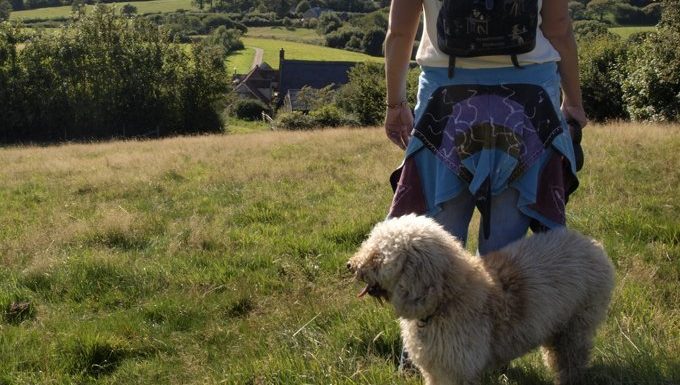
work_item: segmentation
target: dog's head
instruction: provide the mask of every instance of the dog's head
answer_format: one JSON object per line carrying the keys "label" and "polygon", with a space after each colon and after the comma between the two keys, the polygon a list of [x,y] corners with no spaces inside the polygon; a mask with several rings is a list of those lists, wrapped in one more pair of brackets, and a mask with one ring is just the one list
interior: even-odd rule
{"label": "dog's head", "polygon": [[398,315],[404,318],[413,319],[423,318],[433,313],[441,300],[445,278],[450,271],[455,254],[463,252],[460,244],[438,224],[427,217],[411,215],[387,220],[376,225],[358,251],[347,263],[348,269],[355,274],[356,279],[366,284],[359,296],[370,295],[380,300],[385,299],[393,304]]}

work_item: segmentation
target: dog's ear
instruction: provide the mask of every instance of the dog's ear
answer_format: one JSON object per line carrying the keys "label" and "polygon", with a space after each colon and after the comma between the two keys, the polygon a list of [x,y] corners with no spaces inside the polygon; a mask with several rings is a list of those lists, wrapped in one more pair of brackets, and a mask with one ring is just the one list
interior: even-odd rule
{"label": "dog's ear", "polygon": [[442,281],[443,277],[439,268],[435,266],[425,253],[416,247],[412,247],[406,254],[402,273],[395,287],[391,301],[394,306],[397,313],[400,317],[408,319],[418,319],[425,318],[434,313],[441,300],[442,290]]}

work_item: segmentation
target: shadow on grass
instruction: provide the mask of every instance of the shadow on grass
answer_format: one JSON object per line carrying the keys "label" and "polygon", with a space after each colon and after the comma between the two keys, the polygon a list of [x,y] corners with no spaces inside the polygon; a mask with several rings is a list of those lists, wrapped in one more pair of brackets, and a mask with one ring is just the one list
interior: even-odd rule
{"label": "shadow on grass", "polygon": [[[661,370],[658,366],[654,365],[641,367],[642,366],[621,366],[610,364],[597,364],[589,368],[586,372],[581,385],[676,385],[680,384],[680,379],[676,378],[675,379],[663,378]],[[553,385],[553,373],[549,372],[547,376],[538,368],[515,367],[511,367],[503,373],[498,372],[488,373],[484,376],[483,385]],[[671,368],[672,375],[677,377],[680,372],[680,364],[675,364],[675,368]]]}

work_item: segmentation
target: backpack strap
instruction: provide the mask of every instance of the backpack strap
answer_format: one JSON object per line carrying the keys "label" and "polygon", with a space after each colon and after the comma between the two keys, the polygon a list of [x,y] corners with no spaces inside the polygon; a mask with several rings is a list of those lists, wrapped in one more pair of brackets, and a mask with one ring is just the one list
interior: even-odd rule
{"label": "backpack strap", "polygon": [[454,77],[455,73],[455,67],[456,59],[455,55],[449,55],[448,75],[448,78],[451,79]]}
{"label": "backpack strap", "polygon": [[517,68],[519,69],[523,69],[523,68],[519,63],[518,58],[516,54],[512,54],[514,55],[511,55],[512,64]]}

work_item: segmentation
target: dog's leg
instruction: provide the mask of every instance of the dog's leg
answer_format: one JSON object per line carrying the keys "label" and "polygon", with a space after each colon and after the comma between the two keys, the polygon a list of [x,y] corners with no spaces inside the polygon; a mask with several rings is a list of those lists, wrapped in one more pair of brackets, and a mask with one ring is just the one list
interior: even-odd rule
{"label": "dog's leg", "polygon": [[558,333],[542,347],[544,359],[546,363],[555,373],[556,376],[555,385],[575,385],[580,384],[583,379],[583,373],[588,363],[593,340],[598,320],[591,319],[592,313],[585,312],[573,318],[562,331]]}

